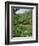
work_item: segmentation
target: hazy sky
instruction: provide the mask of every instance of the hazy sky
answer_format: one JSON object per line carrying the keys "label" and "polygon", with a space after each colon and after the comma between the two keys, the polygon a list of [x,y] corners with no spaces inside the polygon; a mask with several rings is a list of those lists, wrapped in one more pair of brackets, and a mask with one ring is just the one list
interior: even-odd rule
{"label": "hazy sky", "polygon": [[25,11],[28,12],[32,9],[20,9],[16,11],[16,14],[21,14],[25,12]]}

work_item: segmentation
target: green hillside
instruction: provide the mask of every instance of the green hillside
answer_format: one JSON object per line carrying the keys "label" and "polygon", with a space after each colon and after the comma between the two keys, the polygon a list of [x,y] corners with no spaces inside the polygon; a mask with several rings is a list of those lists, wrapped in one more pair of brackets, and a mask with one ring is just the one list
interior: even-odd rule
{"label": "green hillside", "polygon": [[[26,14],[26,12],[23,14],[17,14],[12,17],[12,37],[28,37],[32,36],[32,11],[28,12]],[[13,18],[14,16],[14,20]],[[14,26],[14,27],[13,28],[13,26]]]}

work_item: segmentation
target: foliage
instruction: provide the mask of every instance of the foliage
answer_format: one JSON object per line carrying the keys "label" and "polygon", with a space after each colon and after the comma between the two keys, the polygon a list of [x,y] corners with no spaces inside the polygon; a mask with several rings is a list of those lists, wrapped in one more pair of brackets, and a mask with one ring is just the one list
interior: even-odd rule
{"label": "foliage", "polygon": [[[14,15],[14,21],[13,21],[13,18],[12,18],[12,37],[14,35],[14,37],[27,37],[28,36],[29,37],[29,36],[32,36],[32,11],[26,13],[26,12],[22,14],[16,14],[16,15]],[[13,28],[14,28],[14,31]],[[13,22],[15,22],[13,23]],[[14,27],[13,27],[14,26]]]}

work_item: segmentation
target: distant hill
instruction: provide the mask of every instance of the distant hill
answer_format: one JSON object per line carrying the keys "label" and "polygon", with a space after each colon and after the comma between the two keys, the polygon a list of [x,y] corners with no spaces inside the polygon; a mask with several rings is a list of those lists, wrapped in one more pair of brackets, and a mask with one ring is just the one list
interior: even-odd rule
{"label": "distant hill", "polygon": [[32,11],[28,11],[30,12],[26,12],[22,14],[17,14],[14,16],[15,20],[15,24],[21,24],[19,23],[26,24],[31,23],[32,19]]}

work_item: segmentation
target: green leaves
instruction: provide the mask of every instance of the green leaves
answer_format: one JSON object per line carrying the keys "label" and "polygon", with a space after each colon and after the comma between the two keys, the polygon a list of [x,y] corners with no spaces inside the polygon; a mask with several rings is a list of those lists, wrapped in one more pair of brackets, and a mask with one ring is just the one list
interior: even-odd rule
{"label": "green leaves", "polygon": [[[29,37],[29,36],[32,36],[32,12],[31,11],[27,13],[25,12],[25,14],[16,14],[16,15],[14,15],[14,21],[12,23],[13,24],[12,26],[12,28],[14,28],[14,32],[15,32],[15,37]],[[13,32],[13,29],[12,32]],[[14,25],[14,27],[13,26]],[[13,19],[12,19],[13,20]],[[13,23],[14,23],[14,24]]]}

